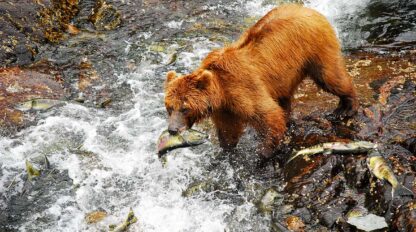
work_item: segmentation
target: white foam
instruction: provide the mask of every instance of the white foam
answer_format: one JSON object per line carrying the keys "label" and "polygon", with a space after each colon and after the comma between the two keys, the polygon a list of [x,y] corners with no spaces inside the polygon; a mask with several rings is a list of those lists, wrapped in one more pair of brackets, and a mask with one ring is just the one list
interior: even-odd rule
{"label": "white foam", "polygon": [[183,23],[183,20],[179,20],[181,21],[170,21],[165,23],[165,27],[166,26],[172,29],[180,29]]}
{"label": "white foam", "polygon": [[365,35],[361,33],[360,26],[362,25],[354,25],[358,21],[354,20],[358,13],[362,11],[368,4],[370,0],[339,0],[335,1],[327,0],[305,0],[305,6],[312,8],[318,11],[328,18],[330,22],[334,27],[336,31],[338,36],[344,44],[343,43],[344,47],[357,47],[366,43],[364,39]]}

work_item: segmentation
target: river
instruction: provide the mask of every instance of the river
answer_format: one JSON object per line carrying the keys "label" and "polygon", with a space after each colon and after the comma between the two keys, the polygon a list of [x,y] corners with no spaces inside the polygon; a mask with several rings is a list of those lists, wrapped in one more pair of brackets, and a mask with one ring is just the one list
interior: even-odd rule
{"label": "river", "polygon": [[[122,223],[131,207],[139,221],[131,226],[131,231],[155,231],[159,232],[186,231],[269,231],[271,217],[258,213],[255,203],[263,190],[270,186],[282,188],[284,183],[280,177],[276,177],[272,167],[259,174],[252,165],[256,160],[252,150],[251,133],[245,135],[239,149],[238,157],[224,157],[212,135],[212,142],[193,148],[178,149],[170,153],[164,167],[155,153],[155,144],[160,134],[167,126],[164,104],[163,83],[167,71],[172,68],[182,73],[190,72],[211,49],[223,46],[224,41],[230,41],[238,35],[234,30],[225,32],[220,39],[213,39],[205,35],[187,37],[182,35],[171,39],[162,44],[152,42],[152,36],[158,28],[149,28],[130,38],[119,38],[115,41],[122,50],[118,58],[127,60],[134,55],[140,54],[140,62],[130,70],[118,69],[112,80],[112,89],[131,88],[131,99],[116,110],[102,109],[71,103],[40,114],[40,121],[12,136],[0,138],[0,208],[12,215],[5,228],[11,231],[103,231],[108,229],[108,225]],[[382,52],[386,48],[408,46],[409,42],[416,42],[414,11],[406,16],[388,15],[386,11],[378,20],[393,21],[387,24],[376,22],[374,18],[366,18],[366,11],[376,7],[373,0],[309,0],[304,5],[314,8],[326,16],[335,27],[346,51],[362,48]],[[237,1],[217,1],[200,7],[207,11],[227,12],[224,23],[229,17],[240,23],[233,28],[244,28],[253,23],[254,19],[263,15],[280,1],[241,0]],[[31,184],[26,181],[25,160],[33,160],[44,155],[48,157],[54,171]],[[182,193],[191,183],[208,180],[220,185],[207,192],[200,192],[188,197],[183,197]],[[185,26],[195,22],[198,15],[166,22],[164,27],[179,31]],[[96,210],[106,211],[108,216],[96,224],[86,224],[84,218],[86,214]],[[389,28],[396,18],[409,20],[402,25],[408,28],[394,34]],[[178,55],[174,65],[167,64],[173,52]],[[378,37],[371,32],[378,29],[388,35]],[[118,0],[122,2],[133,2],[128,0]],[[374,28],[367,31],[361,28]]]}

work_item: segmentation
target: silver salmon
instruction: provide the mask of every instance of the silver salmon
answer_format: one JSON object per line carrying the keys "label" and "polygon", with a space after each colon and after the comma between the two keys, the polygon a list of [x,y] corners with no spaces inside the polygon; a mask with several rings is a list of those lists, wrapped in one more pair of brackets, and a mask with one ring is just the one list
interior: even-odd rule
{"label": "silver salmon", "polygon": [[109,227],[110,231],[115,232],[119,232],[126,231],[128,227],[132,224],[137,222],[137,216],[136,218],[132,209],[131,208],[128,214],[127,219],[121,224],[117,226],[115,225],[110,225]]}
{"label": "silver salmon", "polygon": [[356,141],[347,143],[341,142],[330,142],[317,145],[304,149],[301,150],[295,153],[289,159],[286,163],[286,164],[290,162],[294,159],[300,156],[306,156],[318,154],[344,153],[361,153],[368,152],[373,150],[378,146],[374,143],[373,143],[365,141]]}
{"label": "silver salmon", "polygon": [[21,111],[26,111],[33,110],[38,111],[43,110],[47,110],[53,107],[66,104],[66,102],[64,101],[53,99],[33,99],[31,100],[20,103],[19,103],[14,107],[17,109]]}
{"label": "silver salmon", "polygon": [[204,133],[192,129],[188,129],[181,133],[175,135],[171,135],[168,131],[168,130],[163,131],[158,140],[157,144],[157,148],[159,157],[161,157],[169,151],[173,150],[174,149],[183,147],[196,146],[201,144],[207,141],[208,137],[208,135]]}
{"label": "silver salmon", "polygon": [[404,196],[408,195],[409,196],[414,196],[414,193],[409,189],[404,186],[400,183],[398,181],[396,177],[384,158],[383,157],[379,155],[375,155],[367,158],[367,164],[369,169],[374,176],[381,180],[385,180],[391,184],[392,188],[392,198],[396,195]]}

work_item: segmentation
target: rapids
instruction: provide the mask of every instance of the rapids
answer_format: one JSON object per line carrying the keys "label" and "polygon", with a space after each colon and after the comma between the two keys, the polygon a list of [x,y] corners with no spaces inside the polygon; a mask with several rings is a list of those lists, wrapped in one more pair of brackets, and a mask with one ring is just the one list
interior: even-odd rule
{"label": "rapids", "polygon": [[[185,73],[198,66],[201,59],[212,49],[223,46],[221,39],[213,40],[205,35],[189,37],[171,38],[162,49],[153,43],[152,36],[157,29],[149,28],[135,37],[138,41],[128,38],[109,37],[122,49],[121,56],[126,59],[140,52],[141,63],[131,71],[119,69],[113,79],[111,88],[116,91],[128,87],[132,93],[132,98],[117,110],[100,109],[72,103],[41,113],[40,121],[10,137],[0,137],[0,211],[0,223],[8,223],[2,227],[12,231],[108,231],[108,225],[122,223],[131,207],[139,221],[131,226],[131,231],[154,231],[158,232],[187,231],[269,231],[271,217],[258,213],[254,202],[268,186],[283,186],[282,177],[276,177],[272,166],[260,174],[252,167],[256,160],[253,153],[252,135],[248,133],[244,136],[238,153],[230,157],[222,154],[215,141],[215,136],[211,136],[212,142],[193,148],[178,149],[168,154],[167,166],[162,166],[156,153],[155,143],[160,133],[167,127],[166,114],[163,102],[163,83],[166,71],[174,69],[181,73]],[[377,22],[366,17],[366,11],[376,3],[370,0],[308,0],[304,3],[326,15],[334,26],[346,50],[362,48],[380,40],[361,28]],[[236,1],[210,1],[200,8],[204,11],[226,11],[230,18],[239,18],[241,28],[245,28],[282,1],[264,0],[240,0]],[[54,171],[48,178],[34,180],[32,186],[26,182],[25,160],[32,160],[47,155]],[[198,193],[190,197],[182,197],[182,192],[194,181],[212,180],[217,186],[213,191]],[[388,42],[380,43],[395,46],[415,33],[415,20],[404,16],[407,21],[408,29],[401,33],[389,33]],[[95,224],[86,224],[84,215],[95,210],[105,210],[109,216]],[[169,20],[162,26],[173,30],[180,30],[185,24],[195,22],[196,15],[182,20]],[[174,66],[165,65],[174,51],[178,54]],[[226,40],[235,39],[235,32],[223,34]],[[384,24],[376,26],[382,30],[387,30],[389,26]],[[26,188],[30,188],[22,199],[21,194]],[[382,18],[387,21],[393,18]],[[133,0],[118,0],[129,2]]]}

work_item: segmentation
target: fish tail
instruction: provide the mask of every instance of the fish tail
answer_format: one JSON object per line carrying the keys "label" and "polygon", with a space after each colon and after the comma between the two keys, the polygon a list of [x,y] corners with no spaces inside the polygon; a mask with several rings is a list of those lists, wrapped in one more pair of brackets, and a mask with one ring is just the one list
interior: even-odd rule
{"label": "fish tail", "polygon": [[392,189],[392,197],[397,196],[410,196],[415,197],[415,193],[413,191],[401,184],[400,183],[397,187]]}

